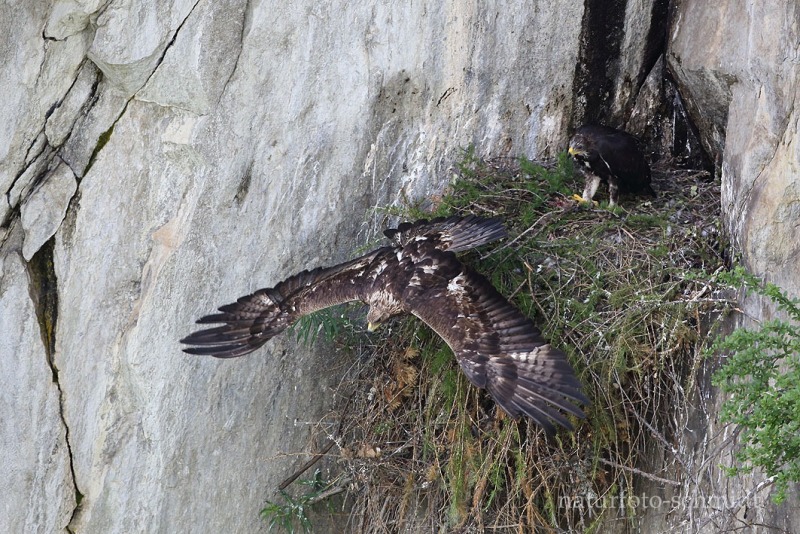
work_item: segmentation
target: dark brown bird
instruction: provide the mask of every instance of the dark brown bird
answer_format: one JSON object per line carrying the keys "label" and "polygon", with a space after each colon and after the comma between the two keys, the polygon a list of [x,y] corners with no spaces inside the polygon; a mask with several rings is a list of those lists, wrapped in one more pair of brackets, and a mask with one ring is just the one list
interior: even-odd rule
{"label": "dark brown bird", "polygon": [[219,309],[218,313],[200,318],[198,324],[219,323],[223,325],[196,332],[181,340],[187,353],[225,358],[241,356],[256,350],[303,315],[344,302],[359,300],[370,306],[367,318],[370,330],[394,316],[409,313],[418,317],[447,342],[471,383],[480,388],[486,388],[495,401],[513,418],[526,415],[549,432],[555,430],[550,420],[571,430],[571,424],[559,409],[581,418],[585,416],[576,403],[589,404],[565,354],[549,345],[532,322],[500,295],[488,280],[459,261],[455,254],[503,238],[507,234],[500,219],[485,219],[470,215],[403,224],[384,232],[392,243],[353,260],[331,267],[304,271],[270,288],[261,289]]}
{"label": "dark brown bird", "polygon": [[569,152],[578,164],[578,168],[585,178],[585,188],[581,199],[584,203],[592,201],[601,182],[609,185],[609,207],[618,204],[619,192],[657,196],[651,187],[651,175],[649,166],[635,137],[621,130],[605,126],[585,125],[577,129],[570,141]]}

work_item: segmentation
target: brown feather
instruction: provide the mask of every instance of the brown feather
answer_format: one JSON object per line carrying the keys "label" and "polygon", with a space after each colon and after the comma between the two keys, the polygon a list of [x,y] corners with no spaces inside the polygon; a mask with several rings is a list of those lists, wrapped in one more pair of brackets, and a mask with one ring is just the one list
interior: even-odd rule
{"label": "brown feather", "polygon": [[405,296],[412,314],[420,318],[448,343],[468,378],[475,386],[485,388],[499,405],[514,418],[525,414],[550,433],[553,429],[548,418],[567,428],[573,427],[557,410],[563,410],[581,418],[584,414],[574,403],[588,404],[588,400],[581,392],[581,386],[563,353],[547,344],[534,324],[498,293],[488,280],[460,263],[450,252],[429,251],[430,256],[439,260],[440,265],[456,262],[461,270],[448,283],[452,290],[435,293],[426,290]]}

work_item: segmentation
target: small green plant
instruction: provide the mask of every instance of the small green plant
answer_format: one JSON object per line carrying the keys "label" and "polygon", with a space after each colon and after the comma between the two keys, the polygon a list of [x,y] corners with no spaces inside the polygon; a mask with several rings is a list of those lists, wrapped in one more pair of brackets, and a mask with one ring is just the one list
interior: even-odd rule
{"label": "small green plant", "polygon": [[320,310],[305,316],[300,317],[297,321],[289,327],[289,332],[293,333],[297,341],[307,347],[313,346],[318,341],[320,334],[325,342],[330,343],[348,339],[358,328],[351,320],[349,314],[351,306],[346,304]]}
{"label": "small green plant", "polygon": [[267,505],[261,511],[262,518],[269,520],[269,528],[271,532],[274,527],[278,526],[288,533],[294,533],[297,523],[301,526],[305,534],[311,531],[311,522],[306,512],[306,504],[307,496],[302,496],[296,499],[292,497],[284,491],[280,491],[281,496],[285,502],[282,504],[277,502],[267,501]]}
{"label": "small green plant", "polygon": [[800,301],[791,299],[778,287],[770,283],[765,284],[739,267],[720,276],[723,281],[736,287],[743,287],[748,294],[754,292],[772,300],[780,311],[785,312],[794,323],[779,319],[763,322],[757,330],[737,329],[731,334],[714,342],[709,350],[713,353],[730,353],[728,360],[714,375],[713,383],[732,396],[723,404],[720,420],[740,426],[743,447],[734,457],[742,464],[726,469],[730,476],[751,472],[755,467],[763,467],[768,477],[774,477],[776,492],[772,499],[778,504],[785,499],[788,483],[800,481]]}
{"label": "small green plant", "polygon": [[572,180],[573,172],[572,158],[566,153],[560,153],[554,168],[548,168],[538,163],[532,161],[523,156],[519,162],[521,172],[531,178],[543,181],[547,184],[546,192],[551,193],[560,193],[566,195],[570,195],[570,189],[568,183]]}
{"label": "small green plant", "polygon": [[475,177],[479,171],[484,165],[483,161],[475,154],[475,145],[470,145],[463,150],[462,160],[457,165],[462,176]]}
{"label": "small green plant", "polygon": [[312,506],[324,500],[329,496],[339,492],[331,491],[332,483],[323,480],[321,472],[316,470],[312,479],[298,481],[303,485],[308,486],[310,490],[296,498],[283,490],[278,491],[284,503],[268,501],[265,507],[260,513],[263,518],[269,521],[269,531],[278,526],[286,532],[292,534],[297,531],[295,527],[299,524],[305,534],[311,532],[312,526],[308,513]]}

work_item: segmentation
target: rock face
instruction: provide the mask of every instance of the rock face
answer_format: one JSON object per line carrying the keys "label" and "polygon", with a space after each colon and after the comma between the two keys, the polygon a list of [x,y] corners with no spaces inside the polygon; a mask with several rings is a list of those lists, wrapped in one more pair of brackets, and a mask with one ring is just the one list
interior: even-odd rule
{"label": "rock face", "polygon": [[[227,362],[184,356],[176,341],[190,331],[194,319],[243,294],[275,283],[303,268],[343,260],[384,226],[386,217],[375,208],[430,196],[444,187],[461,149],[473,143],[479,154],[551,157],[565,148],[572,122],[595,119],[629,120],[631,106],[648,115],[643,92],[659,92],[667,1],[615,2],[606,14],[606,2],[515,2],[491,9],[484,3],[276,3],[243,1],[123,2],[55,0],[3,4],[0,91],[0,189],[7,194],[0,207],[0,393],[5,411],[0,426],[0,477],[14,484],[0,504],[0,530],[7,532],[134,532],[139,531],[254,532],[266,528],[257,515],[271,489],[305,459],[311,425],[325,416],[338,377],[327,371],[327,356],[299,348],[284,336],[250,357]],[[729,225],[749,265],[797,292],[797,184],[787,178],[797,174],[797,6],[763,7],[755,2],[708,3],[685,0],[677,7],[670,32],[667,62],[697,124],[706,149],[721,156]]]}
{"label": "rock face", "polygon": [[681,90],[705,147],[721,165],[723,214],[736,248],[752,271],[783,287],[794,295],[800,295],[800,229],[797,223],[800,213],[800,143],[797,138],[800,113],[797,108],[800,95],[800,4],[790,2],[780,6],[739,0],[713,6],[703,1],[682,1],[675,15],[669,44],[668,63]]}
{"label": "rock face", "polygon": [[75,507],[76,498],[68,444],[61,406],[62,392],[54,378],[54,372],[44,348],[36,313],[29,291],[25,265],[18,253],[4,256],[0,265],[0,319],[0,373],[3,383],[0,393],[3,415],[0,425],[0,472],[11,488],[0,504],[0,524],[8,532],[57,532],[67,525]]}
{"label": "rock face", "polygon": [[[738,0],[714,4],[698,0],[679,1],[670,27],[667,63],[705,147],[722,173],[722,212],[734,249],[751,272],[784,288],[794,298],[800,296],[800,192],[800,141],[798,137],[800,90],[800,6],[795,2],[776,4]],[[678,446],[692,461],[690,471],[692,512],[684,510],[684,525],[692,524],[695,531],[716,532],[745,528],[759,531],[755,525],[769,525],[763,531],[796,531],[800,520],[797,492],[793,493],[780,508],[769,500],[769,486],[763,474],[729,479],[719,470],[718,464],[732,465],[736,442],[730,428],[721,427],[715,417],[722,399],[700,396],[691,437]],[[746,315],[759,321],[772,318],[775,309],[752,297],[742,302]]]}

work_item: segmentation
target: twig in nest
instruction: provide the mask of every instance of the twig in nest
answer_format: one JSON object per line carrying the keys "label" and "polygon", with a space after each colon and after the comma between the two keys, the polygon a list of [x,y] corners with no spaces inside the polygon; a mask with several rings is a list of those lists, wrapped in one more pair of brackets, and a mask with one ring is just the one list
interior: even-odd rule
{"label": "twig in nest", "polygon": [[481,259],[485,259],[493,255],[498,252],[510,247],[512,245],[518,241],[528,233],[538,226],[543,220],[548,220],[552,218],[562,212],[554,211],[552,212],[548,212],[544,214],[535,222],[528,228],[516,237],[502,246],[482,256],[481,255]]}
{"label": "twig in nest", "polygon": [[349,477],[345,477],[335,486],[328,489],[324,491],[308,501],[308,505],[313,505],[335,495],[347,490],[347,486],[351,480]]}
{"label": "twig in nest", "polygon": [[335,442],[331,441],[323,450],[316,454],[293,474],[282,482],[278,487],[279,490],[283,490],[291,484],[302,474],[306,471],[328,452],[331,449]]}
{"label": "twig in nest", "polygon": [[651,480],[676,487],[680,487],[682,483],[666,479],[651,474],[634,467],[628,466],[600,458],[596,459],[601,463],[608,465],[615,468],[625,470],[644,477]]}

